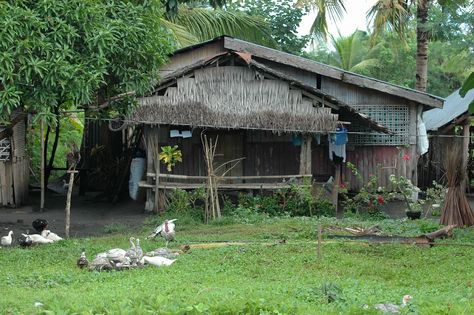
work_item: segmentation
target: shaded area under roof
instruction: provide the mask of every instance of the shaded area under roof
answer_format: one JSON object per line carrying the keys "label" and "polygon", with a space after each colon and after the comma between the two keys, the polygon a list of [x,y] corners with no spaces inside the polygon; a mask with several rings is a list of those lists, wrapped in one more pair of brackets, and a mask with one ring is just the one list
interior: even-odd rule
{"label": "shaded area under roof", "polygon": [[437,108],[426,111],[423,114],[423,119],[426,127],[428,131],[435,131],[451,122],[458,117],[464,114],[468,111],[469,104],[474,101],[474,90],[469,91],[464,98],[460,97],[459,90],[457,90],[447,97],[444,103],[443,108]]}

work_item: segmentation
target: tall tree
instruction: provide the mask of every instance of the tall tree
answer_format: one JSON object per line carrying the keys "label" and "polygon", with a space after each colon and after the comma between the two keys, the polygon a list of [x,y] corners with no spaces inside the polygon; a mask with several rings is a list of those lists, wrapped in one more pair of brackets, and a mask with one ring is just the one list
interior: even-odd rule
{"label": "tall tree", "polygon": [[269,32],[271,36],[276,43],[278,48],[283,51],[295,54],[301,54],[309,40],[309,36],[298,36],[298,28],[301,22],[303,16],[307,13],[308,8],[296,6],[292,1],[280,0],[239,0],[227,6],[227,10],[231,10],[246,13],[250,16],[263,18],[267,23],[269,27]]}
{"label": "tall tree", "polygon": [[[36,112],[49,123],[49,131],[52,125],[59,132],[59,126],[61,110],[69,106],[87,106],[104,100],[121,93],[133,91],[138,94],[148,91],[156,80],[159,68],[166,60],[167,56],[173,49],[173,41],[167,29],[160,23],[162,14],[161,5],[158,1],[130,1],[120,0],[98,1],[66,0],[18,0],[0,2],[0,89],[1,117],[7,120],[9,115],[13,109],[20,107],[27,111]],[[49,165],[53,165],[55,152],[60,134],[56,132]],[[132,100],[128,100],[120,107],[124,109],[129,108]]]}
{"label": "tall tree", "polygon": [[[416,17],[417,51],[416,49],[416,81],[415,88],[421,91],[426,91],[427,85],[428,61],[428,43],[432,34],[432,30],[429,26],[429,15],[430,9],[435,3],[441,7],[449,6],[453,7],[466,6],[470,4],[468,0],[416,0],[411,1],[405,0],[378,0],[376,4],[369,10],[368,17],[372,19],[375,35],[382,33],[385,30],[391,30],[397,32],[402,39],[405,39],[409,24],[413,17]],[[297,0],[300,5],[311,5],[318,10],[318,13],[312,27],[312,32],[326,38],[328,29],[327,24],[328,18],[339,20],[345,11],[344,0]],[[417,13],[412,15],[412,8]]]}

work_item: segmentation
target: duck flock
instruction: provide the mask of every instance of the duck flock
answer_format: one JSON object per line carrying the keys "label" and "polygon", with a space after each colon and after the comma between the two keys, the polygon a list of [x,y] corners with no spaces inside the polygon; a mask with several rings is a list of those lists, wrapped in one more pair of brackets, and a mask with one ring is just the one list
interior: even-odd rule
{"label": "duck flock", "polygon": [[[168,249],[168,242],[174,240],[175,234],[175,224],[176,219],[171,220],[166,220],[153,231],[146,239],[159,237],[163,237],[166,242],[166,248],[159,248],[149,252],[144,253],[140,245],[140,239],[133,237],[130,238],[130,248],[126,249],[118,248],[113,248],[97,254],[90,262],[87,258],[85,250],[83,250],[81,255],[77,261],[77,266],[82,269],[86,268],[91,271],[105,271],[131,269],[144,267],[148,265],[160,267],[161,266],[169,266],[175,262],[179,253]],[[55,243],[64,239],[48,229],[48,221],[41,219],[37,219],[31,224],[38,234],[29,234],[28,230],[26,234],[21,234],[17,241],[20,246],[25,247],[36,245]],[[9,247],[13,245],[13,231],[9,231],[8,235],[2,237],[0,242],[2,247]]]}

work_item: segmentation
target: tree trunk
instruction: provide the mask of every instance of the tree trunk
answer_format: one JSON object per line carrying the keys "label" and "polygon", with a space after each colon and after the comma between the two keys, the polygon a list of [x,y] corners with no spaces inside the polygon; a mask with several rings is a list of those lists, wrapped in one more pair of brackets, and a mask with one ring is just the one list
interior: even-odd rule
{"label": "tree trunk", "polygon": [[416,82],[415,89],[421,91],[426,92],[427,87],[428,65],[428,43],[430,35],[426,28],[427,26],[428,11],[430,3],[430,0],[418,0],[417,11],[417,42],[416,65]]}
{"label": "tree trunk", "polygon": [[45,184],[46,188],[47,186],[51,172],[51,171],[53,167],[55,156],[57,149],[59,140],[60,130],[60,118],[59,107],[58,105],[55,109],[56,118],[55,137],[52,149],[50,158],[45,173]]}

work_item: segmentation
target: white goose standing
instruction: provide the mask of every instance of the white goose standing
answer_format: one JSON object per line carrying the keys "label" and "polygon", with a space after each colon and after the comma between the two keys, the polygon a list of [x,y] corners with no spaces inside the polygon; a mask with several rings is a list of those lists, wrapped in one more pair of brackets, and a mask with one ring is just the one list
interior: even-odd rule
{"label": "white goose standing", "polygon": [[153,233],[148,236],[147,239],[152,238],[154,238],[159,235],[165,239],[166,241],[166,247],[168,247],[168,242],[174,240],[175,234],[175,226],[174,221],[178,220],[177,219],[173,219],[171,220],[166,220],[159,226],[153,231]]}
{"label": "white goose standing", "polygon": [[1,246],[11,246],[12,242],[12,239],[13,231],[9,231],[8,235],[6,236],[1,237],[1,241],[0,242]]}

